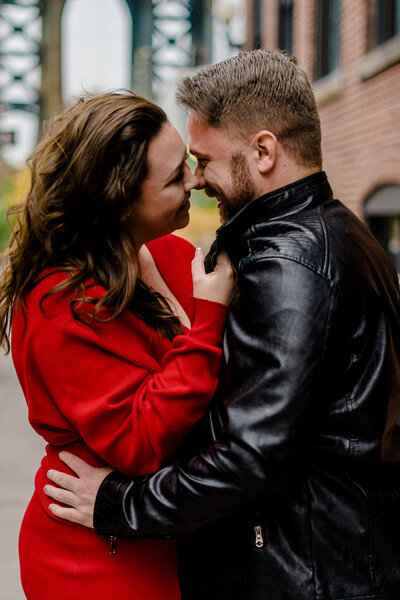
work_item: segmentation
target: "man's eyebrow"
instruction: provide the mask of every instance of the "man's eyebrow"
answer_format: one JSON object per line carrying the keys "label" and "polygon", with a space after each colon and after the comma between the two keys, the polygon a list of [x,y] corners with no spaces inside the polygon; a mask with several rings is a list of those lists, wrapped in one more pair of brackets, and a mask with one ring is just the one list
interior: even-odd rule
{"label": "man's eyebrow", "polygon": [[189,148],[189,153],[197,158],[201,158],[210,160],[211,159],[211,155],[204,153],[201,152],[193,148]]}

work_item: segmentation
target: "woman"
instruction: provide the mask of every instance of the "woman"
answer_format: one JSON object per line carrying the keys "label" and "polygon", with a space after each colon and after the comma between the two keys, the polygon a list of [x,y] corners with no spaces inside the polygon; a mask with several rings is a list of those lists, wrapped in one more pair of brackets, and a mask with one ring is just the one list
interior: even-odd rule
{"label": "woman", "polygon": [[206,276],[201,253],[193,260],[193,287],[190,271],[194,250],[187,242],[168,234],[187,225],[190,191],[198,182],[186,163],[185,144],[159,107],[133,94],[109,94],[80,101],[52,122],[30,160],[32,182],[25,204],[13,211],[17,220],[10,246],[10,265],[1,280],[0,341],[9,349],[9,329],[11,323],[13,360],[28,404],[30,424],[47,441],[46,454],[35,480],[35,492],[24,518],[20,535],[20,555],[22,583],[28,600],[87,600],[113,597],[145,600],[178,598],[175,542],[167,540],[117,540],[105,540],[88,530],[56,519],[48,509],[49,500],[42,494],[48,468],[66,469],[58,458],[59,449],[69,449],[95,465],[107,464],[131,476],[153,472],[172,456],[184,436],[204,413],[216,387],[221,354],[220,344],[233,278],[228,260],[223,256],[215,273]]}

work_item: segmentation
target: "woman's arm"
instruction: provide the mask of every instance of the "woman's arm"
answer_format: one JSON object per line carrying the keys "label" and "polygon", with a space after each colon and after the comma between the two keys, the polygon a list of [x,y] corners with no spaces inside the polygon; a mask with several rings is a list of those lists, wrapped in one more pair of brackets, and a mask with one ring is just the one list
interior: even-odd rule
{"label": "woman's arm", "polygon": [[[97,323],[95,328],[82,324],[71,316],[66,298],[56,293],[45,301],[45,316],[36,303],[43,293],[43,289],[36,290],[28,302],[26,327],[21,337],[17,360],[27,397],[31,423],[39,433],[54,445],[62,445],[81,440],[96,454],[109,464],[127,474],[143,474],[157,470],[173,453],[184,436],[203,415],[216,389],[221,358],[221,342],[227,310],[225,305],[206,299],[221,298],[220,292],[208,294],[209,282],[212,277],[218,289],[218,274],[205,275],[202,261],[197,256],[194,274],[195,287],[203,298],[194,298],[194,313],[191,330],[185,335],[178,335],[172,342],[160,337],[132,313],[126,311],[115,320],[107,323]],[[42,284],[52,287],[55,282],[50,280]]]}
{"label": "woman's arm", "polygon": [[[48,389],[53,403],[87,446],[110,465],[128,474],[143,474],[157,470],[174,451],[179,442],[204,413],[217,386],[221,355],[220,344],[227,310],[225,306],[196,298],[193,328],[185,335],[178,335],[171,344],[166,340],[161,340],[133,315],[126,314],[114,321],[93,329],[69,318],[61,331],[52,327],[52,320],[43,319],[41,335],[34,342],[26,357],[28,370],[35,370]],[[158,363],[163,344],[171,347]],[[45,405],[41,416],[46,420]]]}

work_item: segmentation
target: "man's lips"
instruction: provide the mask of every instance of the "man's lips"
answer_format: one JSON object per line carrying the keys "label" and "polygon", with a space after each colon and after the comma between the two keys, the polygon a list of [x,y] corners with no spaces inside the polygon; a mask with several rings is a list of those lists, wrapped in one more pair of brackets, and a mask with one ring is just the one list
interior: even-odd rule
{"label": "man's lips", "polygon": [[217,202],[217,207],[218,209],[222,206],[223,202],[223,200],[214,189],[209,186],[206,186],[205,188],[205,192],[207,196],[211,198],[215,198]]}
{"label": "man's lips", "polygon": [[207,185],[208,186],[205,186],[204,190],[207,196],[211,198],[216,197],[217,197],[217,194],[213,188]]}

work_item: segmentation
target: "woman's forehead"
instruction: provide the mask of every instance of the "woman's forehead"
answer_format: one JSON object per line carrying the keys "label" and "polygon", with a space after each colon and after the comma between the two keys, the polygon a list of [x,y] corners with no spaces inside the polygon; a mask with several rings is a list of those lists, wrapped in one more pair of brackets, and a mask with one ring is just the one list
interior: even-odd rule
{"label": "woman's forehead", "polygon": [[161,130],[152,140],[149,145],[148,154],[149,176],[154,175],[161,177],[166,177],[175,169],[181,165],[185,157],[186,149],[185,143],[174,126],[168,122],[163,126]]}

